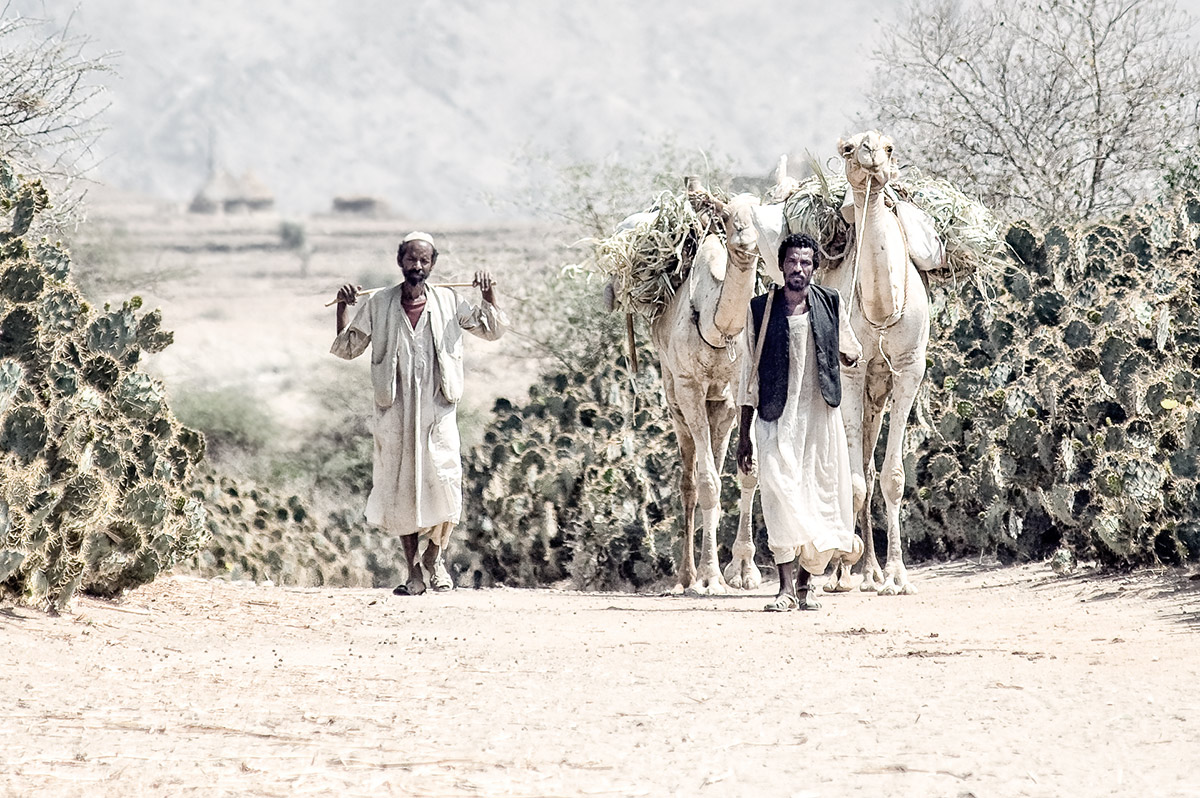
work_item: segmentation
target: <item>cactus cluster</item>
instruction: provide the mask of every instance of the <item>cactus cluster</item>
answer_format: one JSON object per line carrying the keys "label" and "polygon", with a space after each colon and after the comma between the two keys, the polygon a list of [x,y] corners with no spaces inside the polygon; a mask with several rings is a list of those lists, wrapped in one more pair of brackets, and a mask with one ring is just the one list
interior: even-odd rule
{"label": "cactus cluster", "polygon": [[502,582],[511,585],[547,584],[570,578],[579,587],[600,589],[649,583],[672,571],[673,549],[680,511],[677,493],[679,462],[671,423],[663,402],[660,380],[653,369],[646,369],[633,380],[620,363],[593,373],[554,373],[543,375],[522,407],[499,398],[482,442],[464,457],[464,523],[460,528],[452,565],[476,583]]}
{"label": "cactus cluster", "polygon": [[[631,376],[624,362],[603,363],[591,373],[579,371],[549,371],[530,389],[528,402],[518,406],[505,399],[497,400],[482,442],[464,456],[464,518],[451,549],[451,568],[473,584],[544,585],[565,580],[580,589],[624,589],[651,586],[676,573],[683,513],[678,492],[680,464],[675,435],[652,350],[644,346],[639,350],[640,372]],[[738,488],[733,474],[727,468],[722,484],[722,506],[727,509],[719,533],[725,559],[736,532]]]}
{"label": "cactus cluster", "polygon": [[909,485],[904,530],[916,552],[950,556],[990,550],[1022,558],[1043,557],[1059,548],[1110,563],[1179,562],[1200,557],[1200,499],[1196,453],[1200,444],[1200,414],[1195,402],[1200,370],[1200,198],[1143,207],[1109,223],[1042,231],[1020,222],[1006,233],[1013,263],[996,286],[935,287],[929,364],[906,461]]}
{"label": "cactus cluster", "polygon": [[365,524],[360,506],[327,516],[325,524],[320,524],[312,507],[297,495],[282,498],[266,487],[220,475],[206,468],[193,482],[192,496],[207,508],[211,542],[182,565],[186,570],[201,576],[299,586],[367,587],[398,584],[404,580],[404,559],[399,540]]}
{"label": "cactus cluster", "polygon": [[137,369],[141,352],[158,352],[171,342],[157,311],[139,315],[140,299],[98,312],[88,306],[70,279],[70,256],[60,244],[28,241],[30,226],[49,201],[40,183],[21,180],[0,160],[0,209],[12,218],[9,231],[0,233],[0,587],[52,607],[62,607],[77,589],[107,595],[141,584],[196,550],[206,538],[204,506],[186,493],[193,466],[204,456],[203,436],[181,425],[166,406],[162,385]]}

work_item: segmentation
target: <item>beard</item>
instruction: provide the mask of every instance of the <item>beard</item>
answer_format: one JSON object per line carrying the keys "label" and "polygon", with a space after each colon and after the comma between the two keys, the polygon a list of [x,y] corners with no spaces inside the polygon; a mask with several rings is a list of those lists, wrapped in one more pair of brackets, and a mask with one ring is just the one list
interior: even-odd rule
{"label": "beard", "polygon": [[412,272],[405,273],[404,277],[406,283],[413,287],[417,287],[425,282],[428,276],[425,272],[414,271]]}
{"label": "beard", "polygon": [[807,279],[801,275],[791,275],[785,279],[785,285],[789,290],[796,291],[805,291],[811,282],[811,279]]}

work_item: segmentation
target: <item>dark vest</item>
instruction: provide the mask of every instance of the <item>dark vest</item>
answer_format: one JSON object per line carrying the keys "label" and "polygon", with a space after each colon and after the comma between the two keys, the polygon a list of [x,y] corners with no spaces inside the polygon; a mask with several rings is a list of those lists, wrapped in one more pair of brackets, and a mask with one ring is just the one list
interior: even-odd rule
{"label": "dark vest", "polygon": [[[788,394],[788,380],[790,360],[786,309],[781,290],[777,292],[767,330],[758,371],[759,391],[759,415],[766,421],[776,421],[782,414]],[[841,399],[839,352],[839,296],[836,291],[811,284],[808,291],[810,324],[816,348],[818,382],[823,398],[830,407],[839,407]],[[751,300],[754,328],[754,337],[750,352],[752,357],[756,346],[768,295],[764,294]]]}

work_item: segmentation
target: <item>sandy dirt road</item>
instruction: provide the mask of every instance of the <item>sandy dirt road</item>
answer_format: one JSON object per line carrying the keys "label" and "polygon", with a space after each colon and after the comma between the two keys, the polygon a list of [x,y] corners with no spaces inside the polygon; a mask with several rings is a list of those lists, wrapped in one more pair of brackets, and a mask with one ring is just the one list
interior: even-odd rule
{"label": "sandy dirt road", "polygon": [[1056,578],[1045,566],[990,568],[961,563],[914,569],[919,596],[884,598],[855,593],[827,598],[821,613],[762,613],[771,585],[751,596],[690,598],[497,589],[398,599],[385,590],[286,589],[169,576],[114,603],[80,597],[62,618],[11,605],[0,608],[0,795],[695,796],[1087,796],[1120,795],[1200,796],[1200,582],[1176,575]]}

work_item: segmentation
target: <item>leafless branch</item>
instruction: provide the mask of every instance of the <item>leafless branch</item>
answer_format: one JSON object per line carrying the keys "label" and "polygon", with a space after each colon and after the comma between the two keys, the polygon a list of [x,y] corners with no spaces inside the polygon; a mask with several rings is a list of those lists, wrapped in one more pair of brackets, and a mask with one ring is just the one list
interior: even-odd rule
{"label": "leafless branch", "polygon": [[1029,215],[1055,222],[1070,222],[1107,214],[1147,195],[1159,186],[1172,157],[1171,147],[1196,138],[1200,88],[1196,81],[1197,51],[1186,35],[1192,20],[1169,0],[1000,0],[994,3],[963,3],[956,0],[912,0],[902,20],[876,53],[877,71],[871,94],[875,122],[902,144],[908,159],[930,172],[958,181],[1007,216]]}

